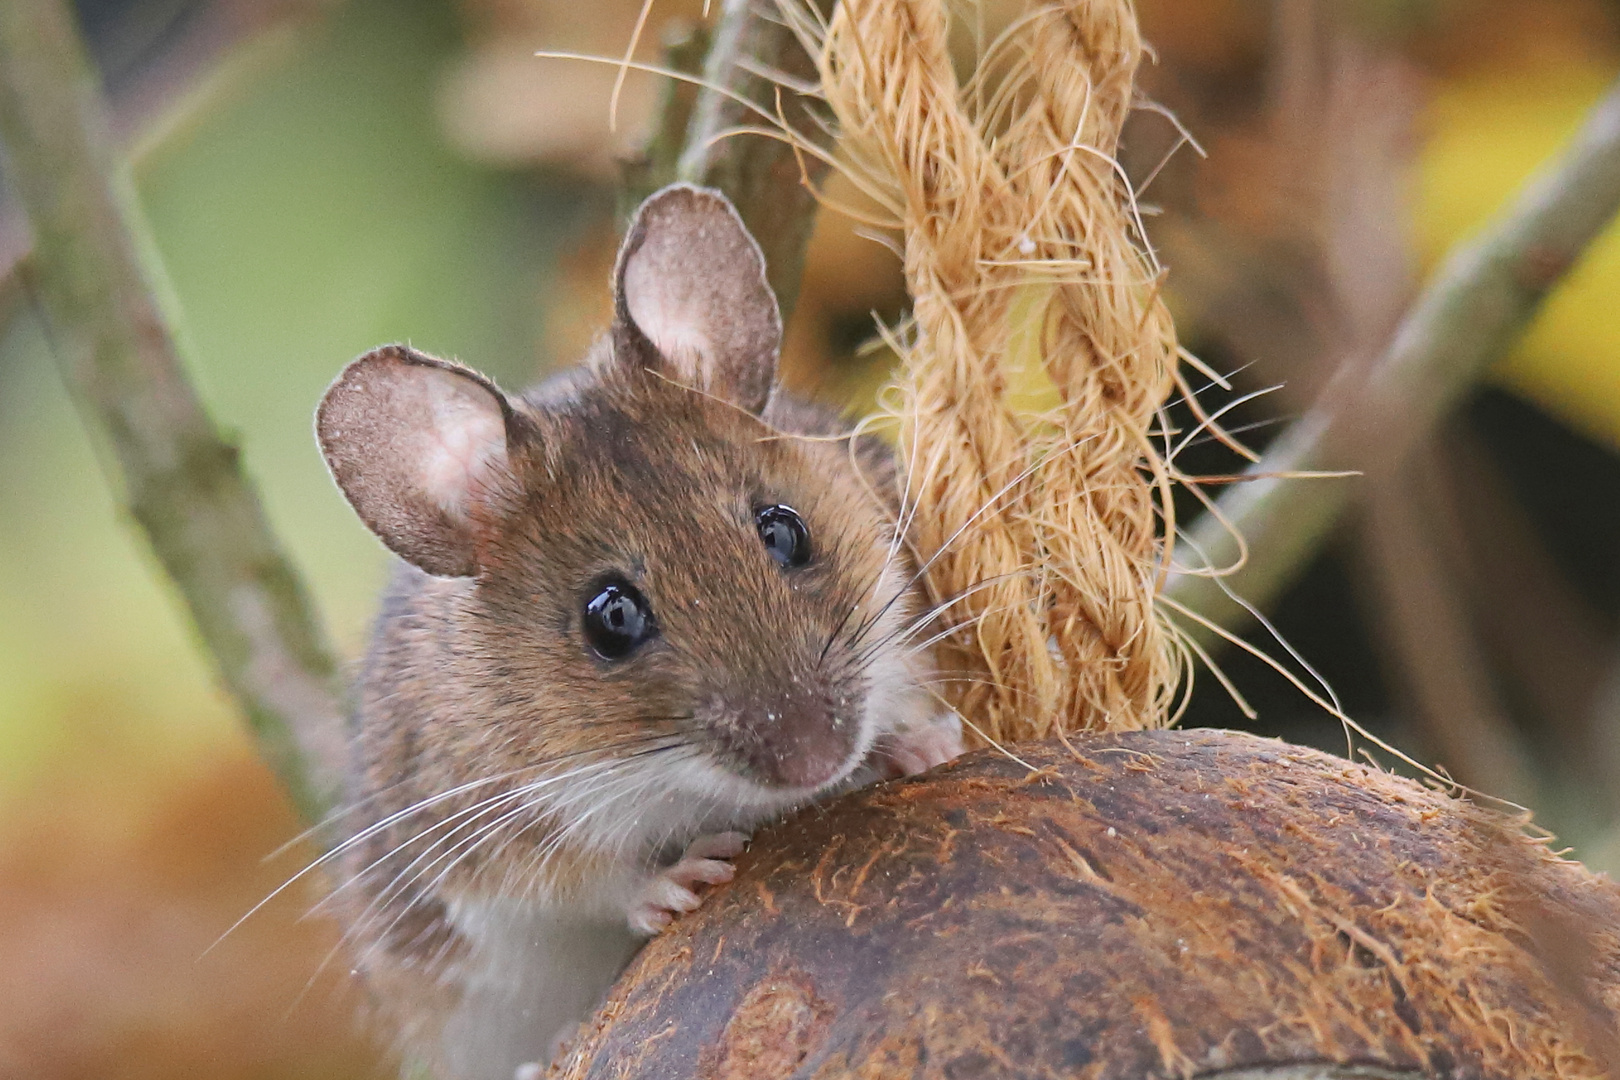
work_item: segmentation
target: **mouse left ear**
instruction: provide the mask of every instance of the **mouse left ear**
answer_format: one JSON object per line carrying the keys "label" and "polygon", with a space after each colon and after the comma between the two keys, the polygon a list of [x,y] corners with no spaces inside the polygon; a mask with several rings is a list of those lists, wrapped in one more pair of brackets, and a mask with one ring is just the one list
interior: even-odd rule
{"label": "mouse left ear", "polygon": [[349,364],[323,397],[317,413],[317,438],[334,478],[364,523],[393,551],[429,574],[454,577],[477,574],[480,529],[499,505],[498,493],[511,483],[510,448],[524,437],[523,425],[506,397],[489,379],[460,364],[424,354],[401,344],[378,348]]}
{"label": "mouse left ear", "polygon": [[764,407],[775,380],[783,330],[779,309],[766,278],[764,257],[729,200],[716,190],[676,183],[650,196],[637,211],[619,254],[615,277],[615,353],[624,361],[663,368],[668,375],[758,414]]}

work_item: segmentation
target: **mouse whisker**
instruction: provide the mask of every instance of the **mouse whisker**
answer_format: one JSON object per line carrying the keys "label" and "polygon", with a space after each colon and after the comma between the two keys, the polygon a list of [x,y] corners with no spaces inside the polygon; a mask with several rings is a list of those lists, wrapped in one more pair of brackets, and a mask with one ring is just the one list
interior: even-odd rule
{"label": "mouse whisker", "polygon": [[[377,948],[382,948],[388,937],[404,918],[416,909],[421,899],[429,895],[427,890],[419,890],[407,897],[406,893],[421,877],[427,868],[407,879],[406,875],[424,856],[420,856],[410,864],[399,871],[387,885],[378,891],[358,914],[350,920],[343,934],[323,965],[340,951],[349,947],[361,938],[370,938],[371,944],[361,952],[357,959],[363,964]],[[377,929],[377,925],[391,903],[400,908],[394,918],[384,927]],[[449,840],[450,835],[439,839],[429,848],[430,852]],[[486,808],[486,813],[493,812],[496,807]],[[508,792],[502,795],[509,798],[512,793]]]}
{"label": "mouse whisker", "polygon": [[[577,815],[572,813],[575,804],[587,804],[604,809],[607,805],[640,793],[659,781],[659,773],[632,768],[642,759],[678,751],[696,755],[696,751],[683,740],[671,736],[666,742],[634,752],[615,761],[613,770],[606,774],[591,788],[567,792],[563,797],[549,800],[549,806],[555,816],[567,823],[530,856],[523,870],[525,876],[535,876],[552,851],[566,843],[575,831],[583,831],[594,812]],[[627,781],[637,782],[633,790],[609,791],[616,784],[623,790]]]}
{"label": "mouse whisker", "polygon": [[[507,793],[510,798],[530,801],[537,805],[546,800],[534,798],[559,785],[569,785],[560,790],[569,791],[575,781],[583,779],[588,782],[595,780],[599,781],[621,765],[625,758],[612,758],[605,760],[594,761],[561,774],[550,774],[520,786]],[[644,747],[670,738],[669,736],[651,735],[622,741],[611,746],[594,748],[596,753],[610,752],[625,747],[633,746]],[[628,756],[633,758],[649,751],[640,750]],[[486,814],[495,808],[491,807],[481,811]],[[487,804],[498,800],[486,800]]]}
{"label": "mouse whisker", "polygon": [[[903,650],[906,655],[925,655],[939,642],[959,633],[973,629],[988,616],[994,613],[1016,609],[1018,603],[991,606],[958,623],[942,629],[921,642],[907,644]],[[862,665],[871,663],[873,655],[868,652],[861,661]]]}
{"label": "mouse whisker", "polygon": [[979,612],[962,622],[939,631],[922,642],[907,645],[907,651],[911,654],[924,654],[940,641],[960,632],[974,628],[987,617],[992,614],[1015,609],[1019,606],[1016,602],[1012,604],[994,605]]}
{"label": "mouse whisker", "polygon": [[[492,821],[478,823],[471,833],[425,864],[407,880],[404,875],[434,849],[452,841],[453,834],[442,837],[426,852],[397,874],[386,890],[373,899],[357,923],[369,928],[390,902],[402,898],[409,889],[420,895],[433,895],[449,874],[514,821],[520,821],[519,834],[556,813],[545,798],[536,798],[536,793],[556,782],[575,779],[588,769],[578,769],[566,775],[549,777],[506,793],[518,806],[503,813]],[[378,934],[373,934],[375,949],[417,902],[413,899],[406,903],[392,922]],[[600,778],[622,765],[623,759],[594,763],[598,784],[585,790],[601,790]],[[415,885],[441,862],[446,864],[428,884],[419,888]],[[485,809],[480,817],[501,811],[506,802]],[[459,831],[473,822],[468,822],[454,831]],[[535,815],[534,810],[546,811]]]}
{"label": "mouse whisker", "polygon": [[[832,646],[859,606],[861,600],[857,599],[845,609],[844,614],[827,637],[816,661],[815,669],[819,670],[826,658]],[[881,572],[876,577],[881,581]]]}
{"label": "mouse whisker", "polygon": [[[345,933],[345,943],[363,935],[371,941],[360,953],[359,961],[363,966],[377,950],[384,948],[395,929],[417,906],[421,899],[434,897],[435,889],[460,860],[456,858],[432,881],[420,888],[416,884],[436,863],[453,857],[456,849],[450,849],[393,891],[389,899],[375,898],[352,924],[352,933]],[[479,828],[469,840],[460,845],[466,853],[494,834],[515,810]],[[378,925],[392,903],[398,910],[386,925]]]}
{"label": "mouse whisker", "polygon": [[[473,789],[541,770],[570,759],[600,753],[613,747],[592,747],[557,755],[513,770],[481,778],[426,797],[398,811],[390,813],[316,859],[300,873],[305,873],[327,862],[386,828],[390,827],[407,818]],[[399,785],[392,785],[383,792],[395,790]]]}
{"label": "mouse whisker", "polygon": [[989,588],[1017,575],[1010,573],[994,575],[980,580],[939,601],[900,625],[883,638],[867,644],[866,652],[884,647],[888,644],[915,634],[954,606]]}
{"label": "mouse whisker", "polygon": [[[502,792],[480,801],[413,834],[361,869],[350,875],[312,908],[310,914],[321,912],[337,894],[363,881],[384,863],[396,857],[409,847],[420,842],[433,833],[453,824],[460,819],[471,816],[473,821],[515,796],[519,797],[535,789],[569,781],[603,768],[605,763],[593,762],[561,774],[550,774],[511,791]],[[399,873],[406,873],[441,844],[451,840],[470,823],[464,822],[436,841]],[[450,795],[457,794],[474,785],[463,785],[449,792],[423,800],[406,810],[414,813]],[[542,767],[543,763],[488,779],[504,779]],[[403,812],[390,816],[386,823],[392,824],[409,815]],[[568,754],[555,756],[550,762],[556,762],[579,754]],[[649,739],[626,740],[629,745],[640,745]],[[376,833],[376,828],[354,839],[359,840]],[[378,897],[384,902],[390,898],[386,889]],[[602,753],[604,748],[592,748],[591,753]],[[311,867],[297,875],[306,874]],[[290,880],[281,889],[291,885]]]}
{"label": "mouse whisker", "polygon": [[1058,457],[1070,453],[1098,436],[1092,435],[1074,441],[1031,464],[1011,479],[969,516],[918,569],[900,590],[873,616],[866,621],[856,636],[857,640],[872,628],[882,616],[914,587],[932,567],[980,517],[991,510],[1018,486],[1040,469]]}
{"label": "mouse whisker", "polygon": [[[856,657],[856,666],[863,666],[882,650],[897,642],[903,643],[921,631],[955,605],[1015,575],[1001,574],[986,578],[939,602],[882,638],[868,644]],[[959,624],[958,628],[966,624]]]}
{"label": "mouse whisker", "polygon": [[[480,778],[428,797],[388,815],[326,851],[303,867],[254,905],[221,934],[201,955],[205,956],[254,915],[296,883],[392,825],[466,792],[520,774],[527,770],[519,769],[494,776]],[[379,797],[393,787],[378,793]]]}
{"label": "mouse whisker", "polygon": [[[617,803],[623,801],[632,803],[655,783],[654,777],[632,774],[619,778],[618,790],[607,791],[605,784],[603,790],[596,793],[589,811],[572,819],[567,827],[552,839],[547,855],[562,847],[577,833],[583,833],[593,817],[599,814],[604,814]],[[622,836],[628,833],[633,821],[617,832]]]}
{"label": "mouse whisker", "polygon": [[910,498],[914,487],[925,487],[932,481],[950,445],[942,440],[924,469],[924,475],[920,484],[915,484],[917,457],[913,454],[907,454],[906,478],[900,497],[901,514],[896,522],[888,554],[881,570],[874,583],[873,599],[876,599],[876,588],[905,544],[922,504]]}
{"label": "mouse whisker", "polygon": [[[588,802],[591,806],[585,813],[577,815],[564,815],[568,823],[550,836],[531,856],[525,868],[525,874],[533,880],[538,879],[540,871],[549,860],[571,840],[576,832],[583,832],[592,817],[619,802],[641,794],[655,781],[656,776],[638,776],[632,773],[602,783],[588,792],[572,793],[569,802]],[[677,744],[641,752],[637,757],[683,748]],[[618,790],[609,790],[613,780],[618,781]],[[616,763],[621,767],[629,765],[629,758]]]}
{"label": "mouse whisker", "polygon": [[[389,814],[336,845],[306,866],[280,887],[285,888],[301,877],[338,857],[356,845],[405,818],[424,811],[441,802],[476,788],[508,779],[572,758],[601,752],[603,747],[591,747],[556,756],[499,774],[479,778],[427,797],[400,810]],[[347,809],[329,816],[333,821],[378,801],[407,782],[403,781],[379,789],[371,795],[354,803]],[[306,831],[280,847],[279,852],[309,836],[316,830]],[[273,892],[259,906],[276,896]]]}
{"label": "mouse whisker", "polygon": [[[929,686],[962,685],[977,685],[999,690],[1004,689],[1002,685],[982,676],[970,675],[958,675],[929,679],[920,681],[918,685]],[[1013,692],[1030,696],[1028,691],[1020,689]]]}
{"label": "mouse whisker", "polygon": [[[464,809],[412,835],[357,872],[319,903],[314,910],[319,910],[339,892],[351,885],[362,883],[385,863],[403,854],[405,850],[447,826],[455,825],[435,840],[396,873],[387,885],[376,891],[368,907],[384,905],[398,897],[439,860],[430,857],[444,845],[457,843],[457,836],[469,828],[478,830],[480,820],[514,801],[521,800],[533,784],[529,784],[500,793]],[[548,779],[556,783],[589,774],[593,767],[588,765]],[[416,876],[405,877],[425,861],[430,860]]]}

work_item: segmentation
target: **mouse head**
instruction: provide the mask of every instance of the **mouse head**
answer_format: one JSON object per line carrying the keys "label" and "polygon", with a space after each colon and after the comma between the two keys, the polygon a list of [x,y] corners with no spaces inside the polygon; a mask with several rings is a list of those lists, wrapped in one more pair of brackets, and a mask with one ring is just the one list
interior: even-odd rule
{"label": "mouse head", "polygon": [[398,555],[431,576],[463,579],[454,616],[433,631],[457,635],[455,668],[441,680],[458,682],[481,716],[445,722],[459,747],[475,746],[482,773],[597,747],[643,770],[639,805],[659,795],[770,811],[846,779],[866,754],[900,696],[917,692],[899,633],[911,611],[908,573],[885,501],[893,480],[867,448],[864,472],[847,437],[785,434],[780,428],[791,406],[772,398],[782,326],[759,251],[727,200],[715,192],[678,185],[649,198],[632,224],[615,269],[615,324],[584,370],[515,398],[467,367],[392,345],[351,363],[321,403],[317,432],[331,470],[361,518]]}

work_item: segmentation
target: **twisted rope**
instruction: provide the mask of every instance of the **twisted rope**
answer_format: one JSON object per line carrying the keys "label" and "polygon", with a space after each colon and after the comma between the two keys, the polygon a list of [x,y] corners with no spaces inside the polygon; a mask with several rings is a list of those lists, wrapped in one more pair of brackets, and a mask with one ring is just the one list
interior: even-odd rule
{"label": "twisted rope", "polygon": [[1066,0],[1029,9],[983,53],[971,80],[958,82],[948,45],[949,21],[942,0],[844,0],[826,31],[821,57],[823,90],[839,121],[849,169],[903,223],[905,272],[914,302],[912,331],[900,342],[902,369],[886,405],[897,421],[907,479],[908,541],[926,566],[932,601],[949,604],[939,658],[949,698],[985,739],[1000,742],[1078,730],[1152,728],[1168,724],[1184,657],[1153,605],[1170,557],[1158,514],[1169,509],[1169,474],[1150,434],[1174,383],[1177,345],[1153,260],[1140,248],[1132,193],[1114,158],[1142,49],[1130,0]]}

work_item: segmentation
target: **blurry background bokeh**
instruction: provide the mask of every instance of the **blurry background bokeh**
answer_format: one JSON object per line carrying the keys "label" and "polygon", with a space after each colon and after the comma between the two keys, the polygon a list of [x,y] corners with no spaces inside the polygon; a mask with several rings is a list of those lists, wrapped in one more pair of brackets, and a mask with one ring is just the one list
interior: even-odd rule
{"label": "blurry background bokeh", "polygon": [[[386,559],[328,482],[309,430],[314,402],[344,360],[390,339],[468,361],[513,387],[575,358],[602,321],[615,228],[617,159],[635,150],[659,90],[653,77],[630,75],[615,126],[609,123],[610,68],[532,57],[537,48],[621,55],[640,4],[625,0],[80,0],[78,6],[193,346],[196,380],[219,421],[239,436],[273,518],[346,656],[358,651]],[[296,888],[209,946],[311,854],[298,845],[267,859],[299,828],[250,748],[144,544],[123,516],[57,377],[40,326],[11,269],[27,241],[0,167],[0,1077],[366,1077],[388,1069],[355,1021],[360,1005],[326,923],[301,917],[314,897]],[[1376,352],[1427,270],[1555,150],[1620,69],[1620,3],[1607,0],[1139,0],[1157,59],[1144,84],[1203,147],[1199,157],[1158,112],[1144,108],[1128,128],[1126,165],[1139,183],[1185,342],[1247,390],[1280,386],[1229,417],[1257,447],[1308,404],[1332,370]],[[1620,236],[1609,235],[1559,291],[1529,336],[1398,475],[1340,482],[1365,485],[1358,512],[1272,611],[1282,632],[1333,684],[1351,714],[1393,743],[1483,789],[1517,798],[1596,868],[1620,863]],[[786,361],[791,384],[858,410],[884,380],[887,354],[862,347],[906,300],[893,257],[834,218],[820,223]],[[1205,677],[1186,723],[1246,727],[1343,752],[1341,728],[1263,667],[1228,652],[1222,663],[1261,714],[1251,722]],[[702,12],[698,0],[657,0],[641,58],[656,61],[660,36]],[[1190,468],[1226,472],[1233,462],[1211,442]]]}

